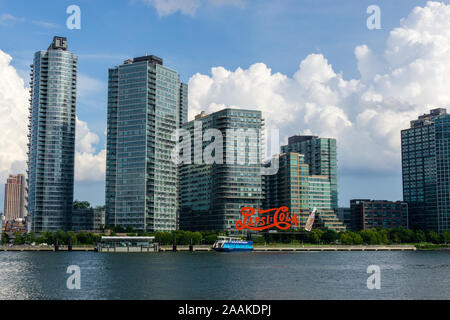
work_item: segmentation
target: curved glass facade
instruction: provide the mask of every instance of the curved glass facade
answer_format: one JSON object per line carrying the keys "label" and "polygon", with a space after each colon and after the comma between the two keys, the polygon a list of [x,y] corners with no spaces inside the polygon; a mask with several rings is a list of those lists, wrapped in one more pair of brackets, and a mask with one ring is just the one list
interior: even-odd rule
{"label": "curved glass facade", "polygon": [[32,232],[53,231],[70,229],[70,221],[73,198],[76,100],[77,66],[77,56],[67,51],[66,38],[56,37],[47,51],[40,51],[35,54],[31,75],[30,123],[29,140],[28,178],[28,197],[27,208],[32,220]]}

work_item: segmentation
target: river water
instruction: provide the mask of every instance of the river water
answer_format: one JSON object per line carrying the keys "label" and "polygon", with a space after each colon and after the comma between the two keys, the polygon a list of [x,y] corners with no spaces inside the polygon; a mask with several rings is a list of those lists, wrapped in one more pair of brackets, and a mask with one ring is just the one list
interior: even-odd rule
{"label": "river water", "polygon": [[[115,254],[88,252],[0,252],[0,299],[194,299],[198,300],[213,299],[273,299],[277,300],[306,299],[450,299],[450,251],[418,251],[414,252],[358,252],[222,253],[209,252],[187,253]],[[67,268],[73,265],[80,267],[81,290],[69,290],[66,283],[68,278]],[[367,267],[374,264],[380,267],[380,289],[369,290],[367,286]]]}

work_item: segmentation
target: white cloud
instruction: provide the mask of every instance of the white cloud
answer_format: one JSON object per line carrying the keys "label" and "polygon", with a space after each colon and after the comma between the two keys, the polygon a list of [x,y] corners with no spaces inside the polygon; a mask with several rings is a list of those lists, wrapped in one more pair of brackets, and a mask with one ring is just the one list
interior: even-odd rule
{"label": "white cloud", "polygon": [[337,74],[322,54],[311,54],[304,59],[292,77],[274,72],[263,63],[257,63],[244,70],[240,68],[233,71],[220,67],[212,68],[211,75],[196,74],[190,80],[190,119],[202,110],[212,112],[224,106],[239,107],[262,110],[268,127],[280,127],[282,140],[295,133],[311,133],[338,138],[340,167],[348,171],[365,170],[392,172],[400,168],[400,130],[409,127],[409,121],[433,107],[450,107],[450,94],[448,87],[450,80],[450,6],[437,2],[428,2],[426,6],[415,8],[408,17],[402,20],[399,27],[391,31],[384,51],[378,56],[364,44],[355,48],[356,61],[361,75],[359,79],[344,80],[342,74]]}
{"label": "white cloud", "polygon": [[31,23],[37,26],[49,29],[53,29],[61,27],[58,24],[50,22],[44,21],[32,20]]}
{"label": "white cloud", "polygon": [[28,140],[27,136],[28,130],[27,126],[28,122],[28,105],[29,91],[25,88],[25,84],[16,71],[10,64],[12,59],[9,55],[0,50],[0,181],[5,181],[8,175],[14,173],[24,173],[26,169],[27,145]]}
{"label": "white cloud", "polygon": [[78,98],[84,98],[103,93],[105,95],[106,95],[106,91],[107,85],[105,82],[101,81],[84,74],[79,73],[77,76],[77,88]]}
{"label": "white cloud", "polygon": [[76,119],[76,151],[83,153],[91,153],[95,152],[95,147],[92,145],[98,144],[100,138],[96,134],[91,132],[88,127],[87,123],[78,119],[78,116]]}
{"label": "white cloud", "polygon": [[85,152],[76,152],[75,157],[75,181],[81,181],[102,182],[105,180],[106,160],[106,150],[104,149],[97,154]]}
{"label": "white cloud", "polygon": [[187,15],[193,16],[200,7],[205,6],[222,6],[226,5],[239,7],[243,7],[246,3],[242,0],[141,0],[149,6],[153,6],[157,11],[159,16],[165,16],[173,14],[179,11],[181,13]]}
{"label": "white cloud", "polygon": [[[12,25],[18,22],[21,23],[26,22],[26,19],[22,17],[17,17],[11,14],[7,13],[4,13],[0,14],[0,25],[2,25],[7,26]],[[37,20],[28,21],[28,22],[36,26],[45,28],[50,29],[58,28],[59,26],[60,25],[50,22]]]}
{"label": "white cloud", "polygon": [[[4,181],[9,174],[16,173],[24,173],[26,170],[28,121],[29,93],[23,80],[11,64],[12,57],[0,50],[0,166],[0,181]],[[95,134],[91,132],[86,122],[80,121],[77,117],[76,138],[75,173],[75,181],[104,181],[106,153],[104,149],[96,153],[95,147],[99,142],[99,137]],[[96,82],[92,81],[88,83],[95,88]]]}
{"label": "white cloud", "polygon": [[95,133],[91,132],[86,122],[82,121],[77,118],[76,121],[76,131],[75,176],[75,181],[104,181],[106,168],[106,150],[104,149],[97,153],[95,151],[95,147],[99,142],[99,137]]}
{"label": "white cloud", "polygon": [[25,20],[25,19],[21,17],[17,17],[12,15],[8,13],[2,13],[4,14],[0,14],[0,25],[7,25],[12,24],[16,22],[24,22]]}

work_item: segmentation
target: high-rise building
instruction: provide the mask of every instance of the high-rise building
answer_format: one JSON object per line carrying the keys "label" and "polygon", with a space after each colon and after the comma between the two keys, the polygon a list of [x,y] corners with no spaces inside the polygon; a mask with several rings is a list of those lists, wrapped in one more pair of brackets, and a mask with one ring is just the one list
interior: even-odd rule
{"label": "high-rise building", "polygon": [[397,201],[395,202],[383,200],[354,199],[350,201],[351,229],[355,231],[365,230],[375,228],[392,228],[401,227],[408,228],[408,204],[405,202]]}
{"label": "high-rise building", "polygon": [[[262,130],[264,123],[260,111],[237,109],[225,109],[208,115],[204,113],[197,116],[194,121],[187,122],[183,127],[193,139],[190,165],[184,162],[180,167],[180,229],[187,230],[223,230],[236,233],[236,221],[242,218],[240,210],[244,207],[261,208],[263,197],[261,167],[261,157],[262,153],[261,142]],[[212,137],[202,136],[211,128],[219,131],[224,139],[214,138],[215,142],[221,144],[223,148],[221,154],[218,149],[206,151],[212,141]],[[198,164],[194,144],[199,142],[202,152],[216,155],[218,161],[213,163],[201,159]]]}
{"label": "high-rise building", "polygon": [[187,117],[187,85],[181,83],[177,72],[164,66],[162,59],[152,55],[127,60],[122,65],[109,69],[108,88],[107,143],[106,194],[106,224],[110,226],[130,227],[138,231],[168,231],[175,230],[178,205],[177,193],[178,177],[178,167],[171,159],[171,151],[175,148],[176,141],[172,136]]}
{"label": "high-rise building", "polygon": [[320,138],[316,136],[294,135],[288,139],[288,145],[281,147],[281,153],[287,153],[291,152],[303,154],[305,163],[309,165],[309,169],[310,175],[327,176],[330,183],[330,190],[332,198],[331,201],[331,208],[335,211],[338,207],[338,195],[337,172],[337,152],[336,139],[328,138]]}
{"label": "high-rise building", "polygon": [[10,175],[5,185],[4,211],[4,214],[7,220],[14,220],[18,218],[24,218],[26,214],[26,208],[25,210],[26,200],[26,188],[25,177],[22,173],[17,175]]}
{"label": "high-rise building", "polygon": [[29,138],[28,179],[28,194],[27,209],[32,221],[31,230],[35,232],[65,230],[70,229],[73,196],[76,112],[77,62],[77,56],[68,51],[67,40],[63,37],[54,37],[53,41],[47,51],[40,51],[35,53],[31,74],[31,86]]}
{"label": "high-rise building", "polygon": [[309,175],[309,166],[304,163],[304,156],[297,153],[284,153],[279,156],[279,168],[277,174],[264,176],[265,184],[264,188],[265,190],[264,209],[278,208],[284,206],[289,208],[291,214],[295,214],[306,222],[306,220],[310,213]]}
{"label": "high-rise building", "polygon": [[288,207],[291,214],[296,214],[301,225],[298,227],[304,227],[311,212],[314,208],[317,209],[317,220],[314,226],[339,231],[345,230],[343,223],[337,218],[332,207],[332,197],[329,177],[320,175],[310,175],[310,166],[305,163],[305,155],[293,152],[288,153],[283,153],[279,155],[279,169],[277,174],[264,176],[265,183],[264,188],[265,194],[264,209],[278,208],[284,206]]}
{"label": "high-rise building", "polygon": [[410,129],[401,130],[402,150],[403,199],[408,204],[409,210],[409,226],[414,229],[431,230],[438,232],[450,230],[450,115],[447,114],[446,109],[439,108],[430,111],[430,113],[422,115],[416,120],[411,121]]}

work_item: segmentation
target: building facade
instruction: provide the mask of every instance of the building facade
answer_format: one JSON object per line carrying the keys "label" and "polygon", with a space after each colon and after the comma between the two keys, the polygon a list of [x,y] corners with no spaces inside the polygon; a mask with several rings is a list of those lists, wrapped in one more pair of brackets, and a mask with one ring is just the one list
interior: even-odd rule
{"label": "building facade", "polygon": [[408,203],[399,201],[395,202],[383,200],[357,199],[350,200],[351,229],[355,231],[365,230],[375,228],[382,228],[384,229],[401,227],[405,228],[409,228],[408,219]]}
{"label": "building facade", "polygon": [[432,230],[438,232],[450,230],[450,118],[445,109],[432,109],[429,114],[425,114],[412,121],[409,129],[401,130],[402,150],[403,200],[409,204],[409,224],[412,229]]}
{"label": "building facade", "polygon": [[40,51],[35,53],[31,74],[31,86],[29,138],[28,179],[28,196],[27,207],[28,213],[31,217],[31,230],[35,232],[65,230],[70,229],[73,194],[76,114],[77,62],[77,56],[68,51],[66,37],[54,37],[53,41],[47,51]]}
{"label": "building facade", "polygon": [[337,217],[343,222],[347,229],[351,229],[351,212],[350,207],[339,207],[337,211],[336,212]]}
{"label": "building facade", "polygon": [[264,209],[278,208],[284,206],[289,207],[291,214],[296,214],[304,224],[310,212],[309,177],[309,166],[304,163],[304,156],[297,153],[284,153],[279,156],[279,168],[277,174],[264,176],[265,185],[264,188],[265,192]]}
{"label": "building facade", "polygon": [[288,207],[291,213],[297,215],[300,224],[298,227],[303,228],[313,208],[317,209],[317,218],[315,226],[321,228],[331,229],[342,232],[345,228],[341,221],[337,218],[332,207],[332,198],[330,182],[328,176],[310,175],[309,165],[305,163],[305,155],[293,152],[288,153],[283,153],[279,155],[279,169],[277,174],[264,176],[265,183],[264,188],[265,194],[264,209],[278,208],[284,206]]}
{"label": "building facade", "polygon": [[[188,161],[182,163],[180,167],[180,229],[187,230],[223,230],[232,233],[237,232],[235,225],[237,220],[241,218],[240,208],[246,207],[261,208],[263,197],[262,187],[261,162],[262,149],[261,144],[261,134],[264,123],[260,111],[237,109],[225,109],[209,115],[203,113],[183,126],[187,135],[193,138],[189,147],[191,151]],[[213,138],[204,135],[210,129],[214,129],[224,138],[214,137],[214,142],[223,147],[222,152],[217,149],[212,150],[207,148],[211,147]],[[198,164],[198,155],[194,149],[196,143],[200,143],[200,149],[203,154],[213,155],[218,160],[213,163],[205,161],[204,156]],[[238,131],[242,129],[242,136]]]}
{"label": "building facade", "polygon": [[144,56],[125,61],[122,65],[109,69],[108,88],[107,143],[106,194],[106,225],[113,226],[131,227],[138,231],[170,231],[176,229],[178,202],[177,190],[178,182],[178,167],[171,159],[171,153],[177,141],[172,136],[187,117],[187,85],[181,83],[177,72],[163,65],[163,60],[155,56]]}
{"label": "building facade", "polygon": [[104,229],[105,225],[105,211],[102,209],[87,208],[85,209],[73,209],[72,214],[72,231],[77,232],[83,231],[94,232],[100,232]]}
{"label": "building facade", "polygon": [[333,210],[338,209],[338,195],[337,172],[337,148],[336,139],[326,138],[320,138],[316,136],[294,135],[288,139],[288,145],[281,147],[281,152],[284,153],[293,152],[305,155],[304,156],[305,163],[309,165],[309,169],[310,175],[324,176],[328,177],[332,199],[331,201]]}
{"label": "building facade", "polygon": [[4,213],[6,220],[10,221],[20,218],[24,218],[26,215],[26,182],[25,177],[22,173],[18,175],[10,175],[5,185],[4,211]]}

